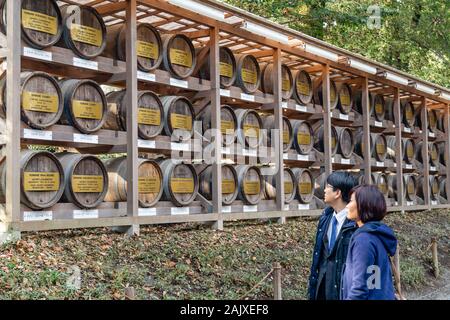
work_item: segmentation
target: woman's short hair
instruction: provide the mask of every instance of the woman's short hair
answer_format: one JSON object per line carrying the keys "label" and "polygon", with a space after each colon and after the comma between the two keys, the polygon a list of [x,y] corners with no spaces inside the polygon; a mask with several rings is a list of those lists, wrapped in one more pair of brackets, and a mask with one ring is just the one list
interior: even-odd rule
{"label": "woman's short hair", "polygon": [[358,213],[360,220],[364,223],[371,221],[381,221],[386,215],[386,203],[384,195],[382,194],[376,186],[370,185],[361,185],[354,188],[350,191],[350,196],[355,193],[355,198],[357,206]]}

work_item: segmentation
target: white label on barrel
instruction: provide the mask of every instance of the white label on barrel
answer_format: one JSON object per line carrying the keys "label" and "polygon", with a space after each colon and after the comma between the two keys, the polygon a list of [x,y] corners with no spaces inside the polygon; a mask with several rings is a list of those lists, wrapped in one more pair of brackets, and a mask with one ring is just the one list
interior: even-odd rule
{"label": "white label on barrel", "polygon": [[341,159],[341,163],[344,164],[350,164],[350,159]]}
{"label": "white label on barrel", "polygon": [[171,210],[171,214],[174,215],[189,215],[189,207],[172,207]]}
{"label": "white label on barrel", "polygon": [[231,154],[231,149],[228,147],[223,147],[222,150],[222,154]]}
{"label": "white label on barrel", "polygon": [[23,220],[26,221],[39,221],[52,220],[53,216],[53,215],[52,211],[24,211],[23,214]]}
{"label": "white label on barrel", "polygon": [[376,127],[382,127],[383,125],[383,123],[378,121],[375,121],[374,123]]}
{"label": "white label on barrel", "polygon": [[404,128],[404,132],[406,132],[410,133],[411,131],[411,129],[409,128]]}
{"label": "white label on barrel", "polygon": [[429,137],[435,137],[435,133],[431,132],[429,132]]}
{"label": "white label on barrel", "polygon": [[300,161],[307,161],[309,159],[308,156],[304,155],[297,155],[297,160]]}
{"label": "white label on barrel", "polygon": [[92,135],[78,134],[74,133],[73,136],[73,141],[76,142],[81,143],[98,144],[98,136],[96,135]]}
{"label": "white label on barrel", "polygon": [[145,140],[139,139],[138,142],[138,148],[142,148],[155,149],[156,147],[156,142],[154,141]]}
{"label": "white label on barrel", "polygon": [[376,165],[378,167],[383,167],[384,166],[384,162],[378,162],[377,160]]}
{"label": "white label on barrel", "polygon": [[141,216],[156,216],[156,208],[139,208],[138,211],[138,215]]}
{"label": "white label on barrel", "polygon": [[339,119],[344,120],[349,120],[349,116],[344,114],[339,114]]}
{"label": "white label on barrel", "polygon": [[435,171],[436,171],[436,167],[434,166],[430,166],[430,170]]}
{"label": "white label on barrel", "polygon": [[397,206],[398,204],[397,200],[396,202],[395,200],[394,205]]}
{"label": "white label on barrel", "polygon": [[282,102],[282,108],[286,109],[287,107],[288,109],[288,103],[286,102]]}
{"label": "white label on barrel", "polygon": [[437,205],[438,204],[437,201],[433,200],[431,202],[432,205]]}
{"label": "white label on barrel", "polygon": [[397,166],[396,162],[395,164],[394,162],[394,168],[398,167]]}
{"label": "white label on barrel", "polygon": [[156,80],[156,75],[151,73],[141,72],[143,71],[138,71],[137,74],[138,79],[141,80],[153,82],[157,81]]}
{"label": "white label on barrel", "polygon": [[410,164],[406,164],[406,168],[408,169],[412,169],[412,165]]}
{"label": "white label on barrel", "polygon": [[231,96],[231,92],[230,90],[220,89],[220,95],[225,97],[229,97]]}
{"label": "white label on barrel", "polygon": [[253,205],[247,206],[249,205],[244,205],[243,207],[243,211],[246,212],[257,212],[258,207],[256,206],[258,205]]}
{"label": "white label on barrel", "polygon": [[94,70],[98,70],[98,64],[96,61],[92,61],[78,58],[77,57],[73,57],[73,65],[77,67]]}
{"label": "white label on barrel", "polygon": [[307,107],[306,106],[298,105],[297,103],[296,108],[297,111],[305,112],[307,111]]}
{"label": "white label on barrel", "polygon": [[254,95],[244,94],[246,93],[241,93],[241,99],[247,101],[253,102],[255,101],[255,97]]}
{"label": "white label on barrel", "polygon": [[289,160],[289,155],[285,153],[284,155],[283,153],[283,159],[287,160],[288,158]]}
{"label": "white label on barrel", "polygon": [[411,201],[407,201],[407,206],[412,206],[413,204],[413,202]]}
{"label": "white label on barrel", "polygon": [[97,210],[73,210],[73,219],[97,219],[99,216],[99,211]]}
{"label": "white label on barrel", "polygon": [[231,213],[231,206],[222,206],[222,213]]}
{"label": "white label on barrel", "polygon": [[290,208],[289,204],[285,204],[283,208],[284,211],[289,211],[290,209]]}
{"label": "white label on barrel", "polygon": [[181,143],[171,143],[171,148],[172,150],[181,151],[190,151],[190,146],[189,144]]}
{"label": "white label on barrel", "polygon": [[298,210],[309,210],[310,208],[311,207],[307,204],[299,204],[298,206]]}
{"label": "white label on barrel", "polygon": [[170,78],[170,85],[173,86],[184,88],[188,88],[188,81],[181,80],[173,78]]}
{"label": "white label on barrel", "polygon": [[243,155],[246,156],[251,156],[256,157],[257,155],[257,151],[255,150],[247,149],[243,149]]}
{"label": "white label on barrel", "polygon": [[49,141],[53,140],[52,133],[51,131],[45,131],[29,129],[24,129],[23,134],[24,139],[32,139],[45,140]]}
{"label": "white label on barrel", "polygon": [[23,51],[23,55],[27,57],[35,58],[36,59],[48,61],[52,61],[52,53],[47,51],[39,50],[27,47],[24,47]]}
{"label": "white label on barrel", "polygon": [[332,157],[332,163],[339,163],[339,161],[336,161],[338,160],[334,157]]}

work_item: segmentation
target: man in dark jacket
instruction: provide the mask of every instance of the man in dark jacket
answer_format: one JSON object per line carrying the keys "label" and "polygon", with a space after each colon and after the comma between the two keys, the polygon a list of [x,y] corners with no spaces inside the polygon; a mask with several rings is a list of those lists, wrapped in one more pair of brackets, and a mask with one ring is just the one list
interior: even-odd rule
{"label": "man in dark jacket", "polygon": [[314,300],[338,300],[340,297],[342,270],[346,260],[350,239],[357,227],[354,222],[347,219],[347,213],[346,206],[350,199],[349,194],[352,188],[357,185],[357,180],[350,174],[346,172],[333,172],[327,179],[324,194],[324,201],[329,207],[326,208],[319,220],[316,237],[308,289],[309,299]]}

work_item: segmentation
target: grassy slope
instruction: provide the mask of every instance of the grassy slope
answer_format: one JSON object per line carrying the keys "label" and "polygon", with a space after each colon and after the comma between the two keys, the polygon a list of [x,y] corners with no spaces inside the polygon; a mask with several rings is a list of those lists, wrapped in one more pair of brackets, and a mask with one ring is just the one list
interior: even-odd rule
{"label": "grassy slope", "polygon": [[[123,298],[124,286],[134,286],[139,299],[238,299],[269,271],[273,262],[278,261],[283,265],[283,294],[285,299],[305,299],[314,234],[317,221],[312,219],[294,219],[283,225],[267,222],[255,222],[226,224],[226,232],[214,232],[200,225],[181,225],[143,228],[140,238],[127,239],[124,235],[112,233],[107,229],[83,230],[27,234],[16,244],[2,247],[0,251],[0,299],[10,298],[17,299],[119,299]],[[386,222],[395,229],[400,240],[403,286],[407,288],[423,286],[430,272],[430,252],[426,250],[431,236],[438,236],[441,256],[448,256],[450,234],[449,213],[437,211],[390,215]],[[257,299],[269,298],[272,294],[270,278],[249,297]],[[66,284],[72,273],[73,265],[81,269],[81,289],[75,290]]]}

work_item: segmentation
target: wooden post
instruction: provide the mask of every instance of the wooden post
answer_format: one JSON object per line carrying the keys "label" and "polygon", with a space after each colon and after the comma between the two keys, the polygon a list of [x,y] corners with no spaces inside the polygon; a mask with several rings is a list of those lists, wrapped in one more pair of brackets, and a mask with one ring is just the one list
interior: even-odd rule
{"label": "wooden post", "polygon": [[210,30],[210,65],[211,93],[211,128],[216,131],[216,136],[214,140],[214,157],[212,167],[212,190],[213,212],[218,214],[219,216],[218,220],[211,227],[216,230],[223,230],[222,197],[222,173],[221,169],[222,151],[221,122],[221,108],[220,85],[220,71],[219,67],[220,63],[219,48],[219,37],[220,37],[218,28],[212,27]]}
{"label": "wooden post", "polygon": [[363,150],[364,164],[363,163],[365,182],[367,184],[371,184],[371,158],[370,135],[370,118],[369,101],[368,78],[364,77],[362,83],[362,112],[363,124],[363,140],[364,146]]}
{"label": "wooden post", "polygon": [[394,267],[393,273],[395,280],[395,284],[397,291],[399,295],[402,300],[404,299],[402,292],[401,283],[400,261],[400,259],[399,250],[400,248],[397,242],[397,246],[395,254],[393,258],[393,264],[395,268]]}
{"label": "wooden post", "polygon": [[438,255],[437,246],[437,242],[435,238],[432,238],[432,245],[431,243],[432,253],[433,269],[435,278],[438,278],[439,276],[439,270]]}
{"label": "wooden post", "polygon": [[430,196],[429,163],[429,156],[428,133],[428,120],[427,113],[426,98],[423,96],[421,105],[422,139],[422,148],[423,170],[423,174],[424,182],[423,186],[424,198],[424,204],[431,210],[430,200]]}
{"label": "wooden post", "polygon": [[281,267],[280,263],[276,262],[274,263],[273,264],[273,280],[274,296],[274,300],[282,300],[282,296],[281,277]]}
{"label": "wooden post", "polygon": [[446,163],[445,167],[446,177],[446,185],[447,199],[447,203],[450,203],[450,162],[449,164],[450,158],[450,113],[449,108],[450,110],[450,104],[446,106],[444,115],[445,139],[445,147]]}
{"label": "wooden post", "polygon": [[330,98],[330,68],[328,64],[323,67],[322,88],[323,100],[323,104],[324,134],[324,167],[326,177],[332,173],[332,158],[331,135],[331,121]]}
{"label": "wooden post", "polygon": [[402,117],[401,108],[400,93],[398,88],[394,88],[394,100],[395,126],[396,148],[396,160],[397,168],[396,166],[397,182],[397,202],[398,206],[403,207],[404,203],[404,199],[403,194],[404,196],[403,173],[403,161],[402,130]]}

